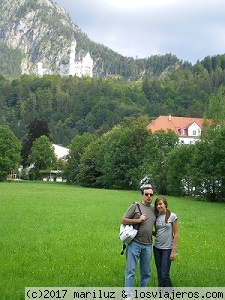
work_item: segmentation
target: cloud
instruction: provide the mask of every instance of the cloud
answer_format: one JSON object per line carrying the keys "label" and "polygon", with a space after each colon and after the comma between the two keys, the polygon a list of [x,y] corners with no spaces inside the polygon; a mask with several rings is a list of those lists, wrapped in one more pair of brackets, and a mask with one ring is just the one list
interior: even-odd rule
{"label": "cloud", "polygon": [[221,0],[209,0],[205,1],[201,0],[84,0],[80,1],[68,0],[57,0],[57,3],[68,11],[72,19],[80,28],[92,41],[100,43],[125,56],[140,57],[138,58],[147,57],[153,55],[163,55],[167,53],[171,53],[175,55],[180,59],[186,60],[194,63],[198,60],[202,60],[207,55],[211,56],[225,53],[225,40],[224,36],[225,24],[224,11],[225,13],[225,1]]}

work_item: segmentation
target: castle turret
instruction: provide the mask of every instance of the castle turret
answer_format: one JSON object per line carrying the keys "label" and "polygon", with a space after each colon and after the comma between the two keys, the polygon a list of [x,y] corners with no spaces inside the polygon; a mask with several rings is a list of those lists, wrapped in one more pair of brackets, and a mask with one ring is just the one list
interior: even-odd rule
{"label": "castle turret", "polygon": [[75,40],[71,42],[70,49],[69,65],[69,69],[68,73],[70,73],[67,75],[71,75],[74,76],[75,74],[75,58],[76,52],[75,50],[76,46],[76,42]]}

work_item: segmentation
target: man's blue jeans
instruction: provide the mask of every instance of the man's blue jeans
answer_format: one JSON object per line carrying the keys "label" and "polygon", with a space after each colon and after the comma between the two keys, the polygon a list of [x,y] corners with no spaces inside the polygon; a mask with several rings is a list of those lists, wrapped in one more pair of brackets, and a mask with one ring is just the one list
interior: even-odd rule
{"label": "man's blue jeans", "polygon": [[133,287],[134,285],[135,275],[138,261],[140,260],[140,286],[145,288],[148,284],[151,276],[150,263],[151,258],[152,254],[152,245],[149,244],[147,245],[133,241],[127,245],[126,250],[126,267],[125,286],[128,287]]}
{"label": "man's blue jeans", "polygon": [[170,277],[170,269],[171,263],[170,259],[171,249],[159,249],[155,247],[153,247],[155,263],[156,264],[158,280],[158,287],[173,287]]}

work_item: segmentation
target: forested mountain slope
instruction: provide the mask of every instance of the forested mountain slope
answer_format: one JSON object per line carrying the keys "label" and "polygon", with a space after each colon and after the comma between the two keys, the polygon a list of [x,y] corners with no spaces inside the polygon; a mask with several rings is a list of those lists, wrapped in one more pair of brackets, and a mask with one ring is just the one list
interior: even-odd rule
{"label": "forested mountain slope", "polygon": [[4,77],[0,76],[0,125],[8,125],[21,140],[27,132],[27,127],[35,118],[46,120],[50,127],[53,142],[67,146],[76,135],[81,135],[86,132],[101,134],[108,131],[115,125],[123,122],[124,118],[131,117],[147,116],[149,121],[161,115],[167,115],[171,114],[175,116],[203,117],[208,111],[210,99],[217,99],[217,95],[224,91],[225,83],[225,55],[220,56],[208,57],[203,61],[190,68],[175,70],[171,75],[164,78],[152,79],[146,78],[142,81],[130,82],[119,79],[64,77],[57,75],[46,75],[42,77],[25,75],[12,81],[8,81]]}
{"label": "forested mountain slope", "polygon": [[126,80],[138,80],[145,76],[150,77],[157,77],[163,74],[169,74],[174,70],[181,67],[190,66],[190,63],[180,61],[175,55],[169,54],[161,56],[153,56],[143,59],[136,59],[123,56],[111,50],[107,46],[92,42],[84,32],[77,25],[73,23],[68,13],[56,3],[51,0],[0,0],[0,62],[1,68],[0,73],[7,78],[17,78],[22,74],[33,75],[38,62],[41,61],[46,69],[52,70],[53,74],[57,74],[60,62],[68,56],[71,41],[75,39],[77,42],[76,52],[90,52],[94,62],[94,73],[98,78],[115,77],[122,77]]}

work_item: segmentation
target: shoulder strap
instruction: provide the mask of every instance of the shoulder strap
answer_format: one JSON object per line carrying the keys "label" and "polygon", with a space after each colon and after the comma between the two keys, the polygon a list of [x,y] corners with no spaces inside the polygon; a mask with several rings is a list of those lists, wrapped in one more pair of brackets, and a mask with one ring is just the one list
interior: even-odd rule
{"label": "shoulder strap", "polygon": [[[137,202],[135,202],[138,208],[141,215],[142,215],[142,214],[139,203]],[[138,230],[140,226],[142,223],[139,223],[138,227],[137,225],[137,230]]]}
{"label": "shoulder strap", "polygon": [[126,247],[126,244],[123,244],[122,249],[121,255],[123,255],[125,251]]}
{"label": "shoulder strap", "polygon": [[[126,247],[126,246],[124,243],[123,246],[121,254],[122,256],[124,254]],[[142,214],[139,203],[137,202],[133,202],[136,203],[137,206],[141,215],[142,215]],[[137,230],[138,230],[141,224],[141,223],[137,226]]]}
{"label": "shoulder strap", "polygon": [[138,208],[141,215],[142,215],[142,214],[139,203],[137,201],[136,203]]}

